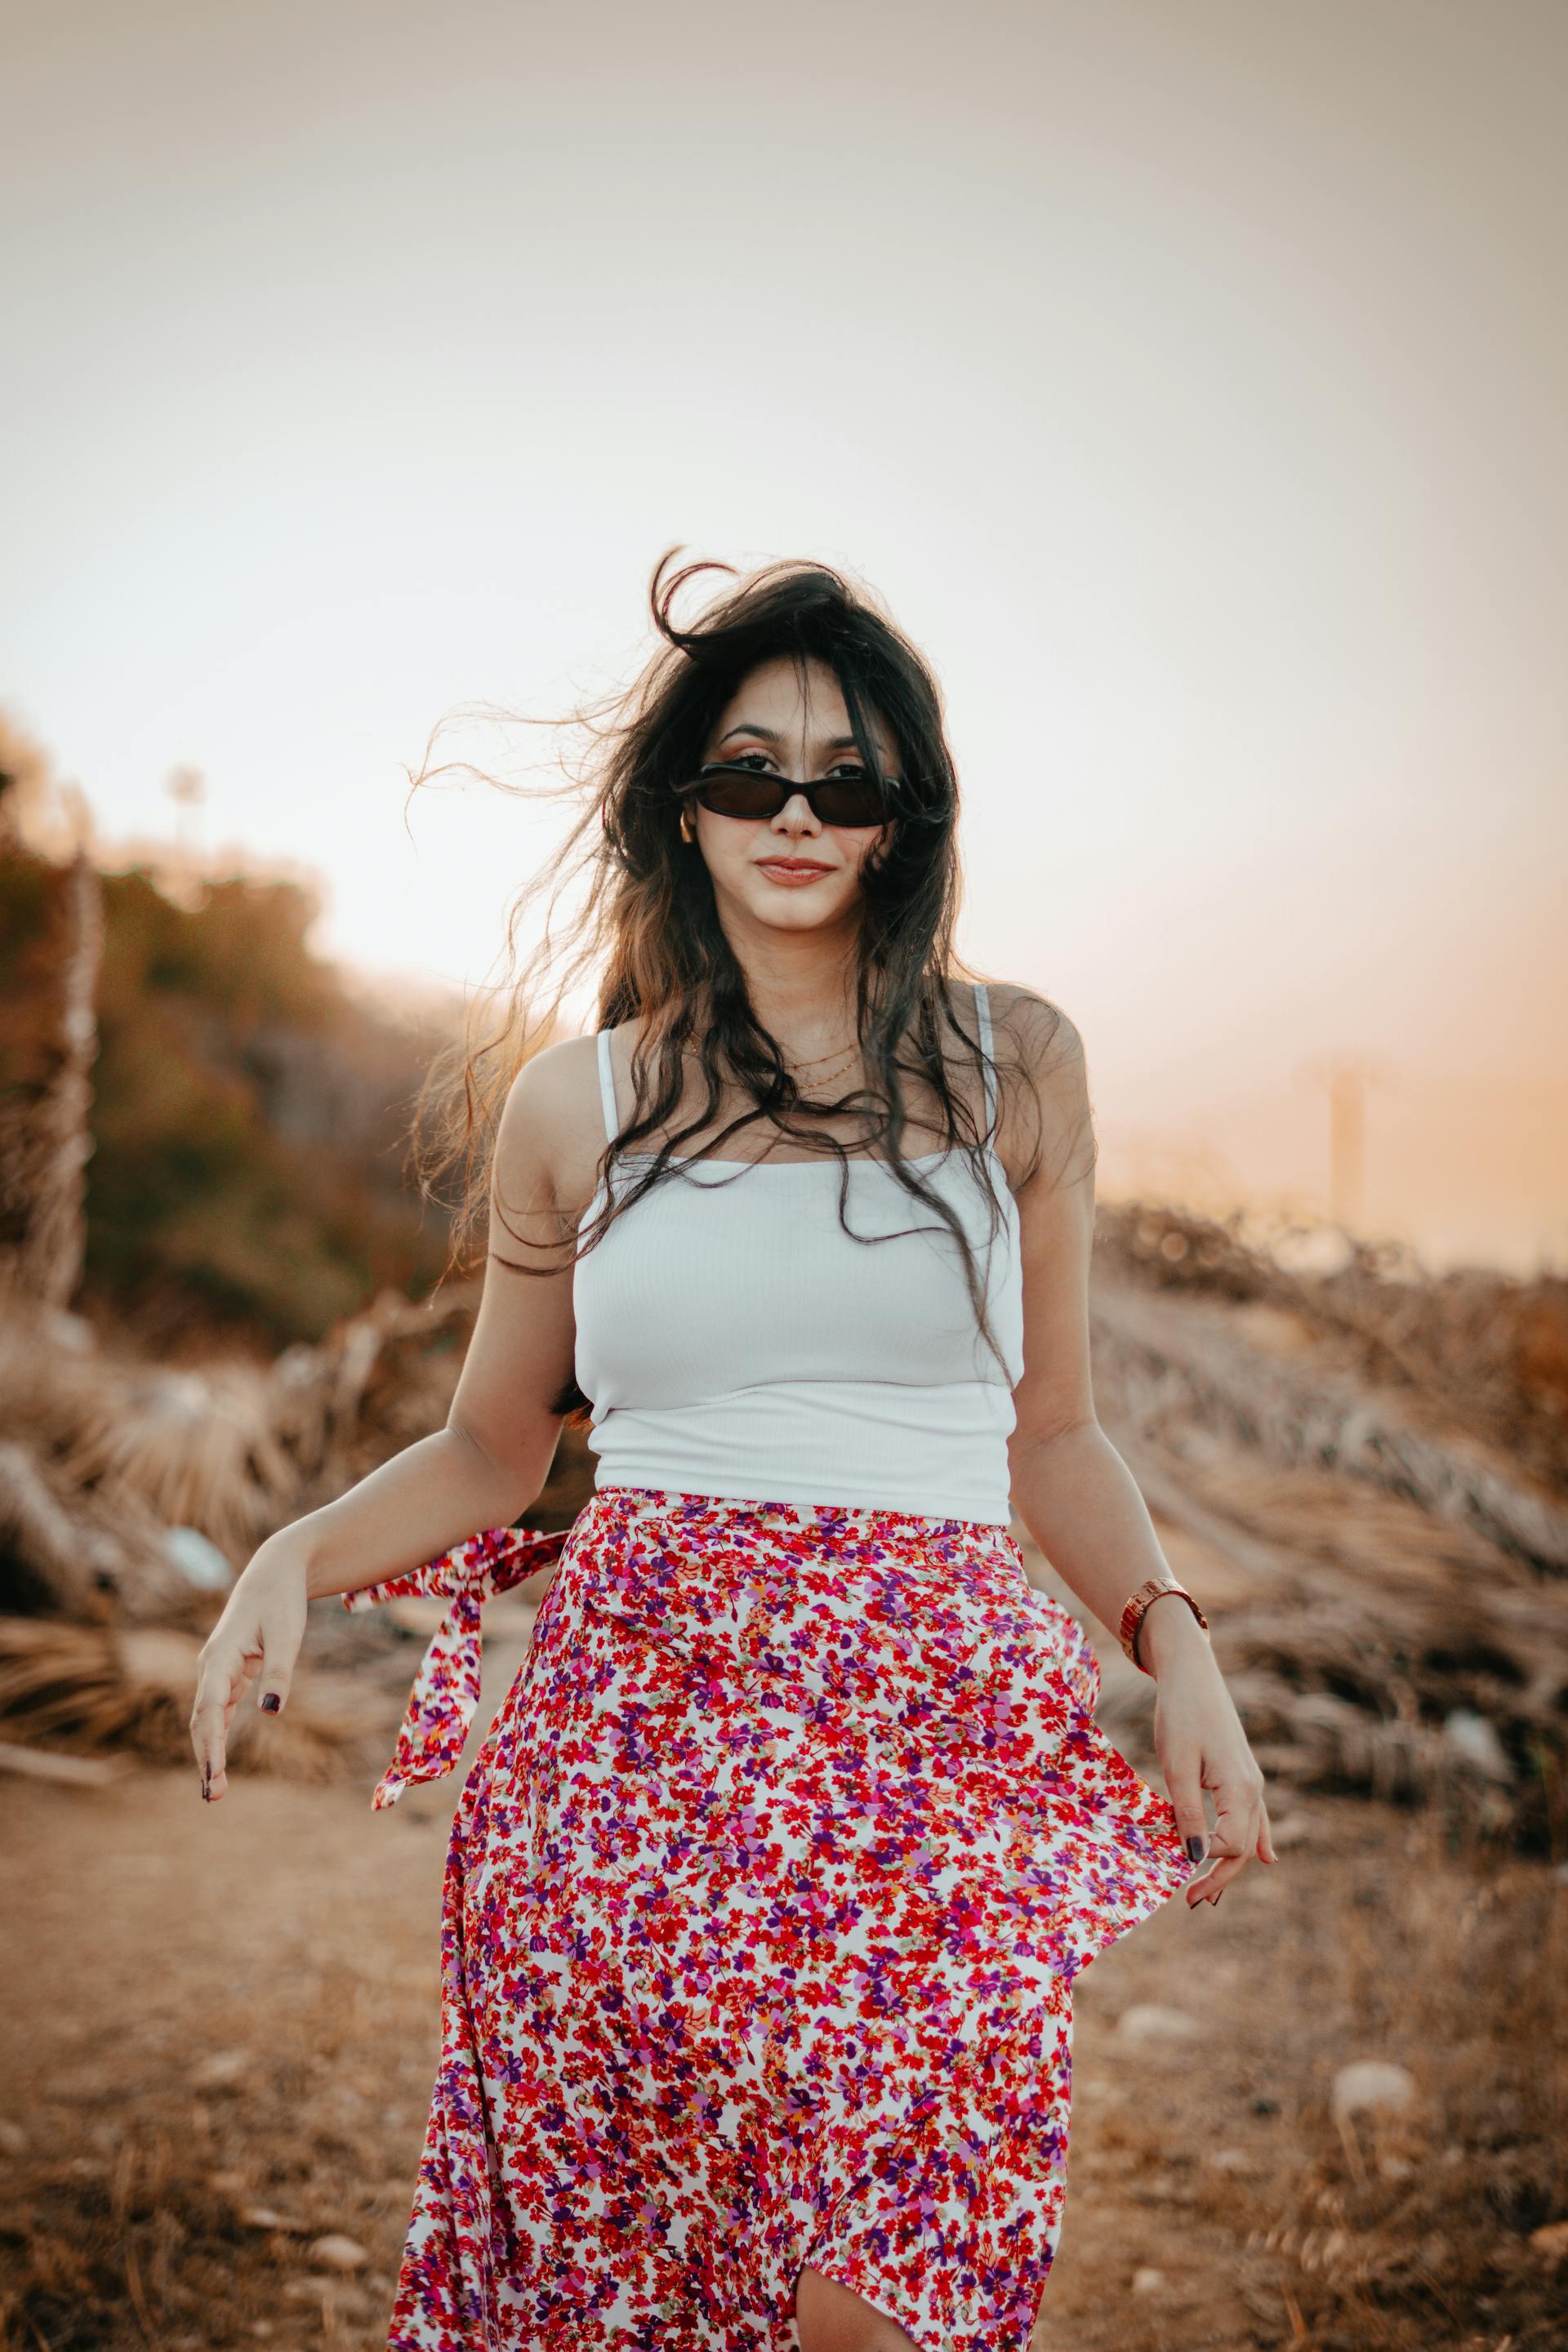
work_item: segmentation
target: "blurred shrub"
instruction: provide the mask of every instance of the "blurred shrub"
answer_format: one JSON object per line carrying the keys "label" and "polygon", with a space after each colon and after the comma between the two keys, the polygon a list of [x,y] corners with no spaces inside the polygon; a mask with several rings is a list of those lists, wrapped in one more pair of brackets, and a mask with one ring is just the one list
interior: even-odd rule
{"label": "blurred shrub", "polygon": [[[269,1354],[281,1343],[317,1338],[384,1288],[424,1296],[445,1265],[446,1221],[417,1200],[405,1178],[403,1139],[407,1107],[437,1041],[411,1019],[369,1010],[307,945],[317,903],[297,882],[236,877],[208,882],[177,905],[143,867],[104,876],[105,935],[88,1175],[86,1271],[77,1307],[99,1325],[123,1327],[139,1344],[172,1354],[202,1348],[220,1334]],[[0,860],[0,1108],[20,1116],[41,1084],[54,1006],[55,905],[64,870],[14,843]]]}

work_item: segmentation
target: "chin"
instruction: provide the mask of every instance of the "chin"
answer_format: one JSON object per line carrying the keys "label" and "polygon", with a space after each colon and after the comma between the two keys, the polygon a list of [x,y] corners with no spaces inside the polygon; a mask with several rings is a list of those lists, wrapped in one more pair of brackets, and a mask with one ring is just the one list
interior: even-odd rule
{"label": "chin", "polygon": [[761,894],[746,897],[749,908],[760,920],[773,928],[790,930],[806,930],[840,923],[852,907],[854,899],[817,890],[782,891],[764,884]]}

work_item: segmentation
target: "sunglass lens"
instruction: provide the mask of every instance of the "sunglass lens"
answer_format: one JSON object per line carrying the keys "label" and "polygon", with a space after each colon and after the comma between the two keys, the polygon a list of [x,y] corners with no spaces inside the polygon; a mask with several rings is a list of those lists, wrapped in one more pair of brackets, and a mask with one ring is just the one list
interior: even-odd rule
{"label": "sunglass lens", "polygon": [[881,794],[873,778],[860,780],[826,781],[815,788],[814,802],[817,814],[824,823],[854,827],[866,827],[882,823],[884,807]]}
{"label": "sunglass lens", "polygon": [[731,771],[711,774],[705,780],[700,796],[706,806],[714,813],[740,817],[771,817],[784,805],[784,795],[776,781],[765,773]]}

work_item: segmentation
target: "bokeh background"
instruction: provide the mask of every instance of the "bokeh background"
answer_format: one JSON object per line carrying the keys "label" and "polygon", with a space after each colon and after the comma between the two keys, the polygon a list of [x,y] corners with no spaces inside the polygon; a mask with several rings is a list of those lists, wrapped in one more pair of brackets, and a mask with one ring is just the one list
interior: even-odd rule
{"label": "bokeh background", "polygon": [[[1568,2270],[1560,2006],[1568,1685],[1568,921],[1563,644],[1568,640],[1568,315],[1557,295],[1568,148],[1568,17],[1554,0],[745,7],[80,5],[0,5],[0,1785],[16,1957],[0,2084],[0,2347],[380,2343],[434,2060],[437,1900],[454,1782],[373,1822],[363,1807],[432,1617],[316,1607],[294,1720],[243,1732],[233,1797],[209,1816],[180,1757],[195,1648],[255,1543],[442,1420],[475,1302],[406,1167],[407,1106],[563,824],[563,804],[455,778],[408,795],[429,743],[521,784],[548,781],[552,719],[637,673],[657,555],[825,557],[872,587],[937,666],[964,786],[965,955],[1063,1003],[1087,1038],[1102,1159],[1093,1298],[1097,1396],[1179,1570],[1200,1593],[1274,1796],[1282,1854],[1213,1914],[1161,1916],[1085,1978],[1070,2216],[1035,2352],[1556,2346]],[[1149,1691],[1097,1628],[1105,1722],[1152,1773]],[[525,1651],[537,1590],[495,1610],[477,1738]],[[573,1429],[531,1519],[566,1525],[592,1475]]]}

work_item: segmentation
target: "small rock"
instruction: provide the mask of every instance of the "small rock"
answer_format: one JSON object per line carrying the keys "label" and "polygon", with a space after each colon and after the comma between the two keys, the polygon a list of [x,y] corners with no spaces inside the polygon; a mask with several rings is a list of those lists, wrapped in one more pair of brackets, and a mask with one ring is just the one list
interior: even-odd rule
{"label": "small rock", "polygon": [[1537,2257],[1552,2265],[1568,2260],[1568,2219],[1542,2226],[1531,2232],[1528,2242],[1532,2252]]}
{"label": "small rock", "polygon": [[0,2150],[11,2156],[20,2156],[26,2153],[28,2145],[26,2135],[21,2126],[8,2118],[0,2118]]}
{"label": "small rock", "polygon": [[216,2090],[231,2088],[247,2074],[251,2064],[250,2053],[242,2048],[213,2053],[203,2059],[190,2071],[189,2082],[196,2089]]}
{"label": "small rock", "polygon": [[1251,2159],[1245,2150],[1234,2147],[1223,2147],[1207,2153],[1205,2160],[1212,2168],[1230,2174],[1241,2174],[1250,2172],[1253,2168]]}
{"label": "small rock", "polygon": [[291,2302],[310,2304],[324,2315],[330,2313],[335,2318],[358,2318],[366,2315],[372,2307],[369,2299],[352,2280],[341,2277],[318,2275],[294,2278],[286,2282],[282,2290],[284,2297]]}
{"label": "small rock", "polygon": [[189,1584],[197,1591],[227,1592],[236,1580],[234,1570],[225,1554],[202,1532],[186,1525],[166,1527],[163,1538],[166,1556]]}
{"label": "small rock", "polygon": [[310,2224],[288,2218],[273,2208],[260,2203],[242,2208],[239,2218],[247,2226],[297,2234],[307,2234]]}
{"label": "small rock", "polygon": [[1388,2153],[1379,2158],[1376,2168],[1379,2176],[1387,2182],[1398,2184],[1413,2178],[1418,2168],[1411,2161],[1394,2153]]}
{"label": "small rock", "polygon": [[1444,1719],[1442,1735],[1445,1746],[1453,1758],[1492,1783],[1505,1785],[1514,1780],[1514,1768],[1491,1720],[1468,1708],[1453,1709]]}
{"label": "small rock", "polygon": [[1185,2011],[1157,2003],[1134,2004],[1121,2014],[1117,2029],[1120,2038],[1142,2044],[1184,2042],[1200,2037],[1204,2030],[1196,2018]]}
{"label": "small rock", "polygon": [[1130,2289],[1134,2294],[1144,2295],[1159,2294],[1166,2285],[1166,2274],[1156,2267],[1141,2267],[1133,2273]]}
{"label": "small rock", "polygon": [[363,2268],[369,2258],[366,2250],[352,2238],[341,2233],[328,2233],[315,2240],[309,2249],[309,2258],[317,2268],[340,2273],[353,2272]]}
{"label": "small rock", "polygon": [[1415,2094],[1415,2080],[1407,2069],[1390,2061],[1361,2061],[1342,2066],[1334,2075],[1331,2104],[1335,2125],[1342,2125],[1356,2115],[1404,2112],[1413,2105]]}

